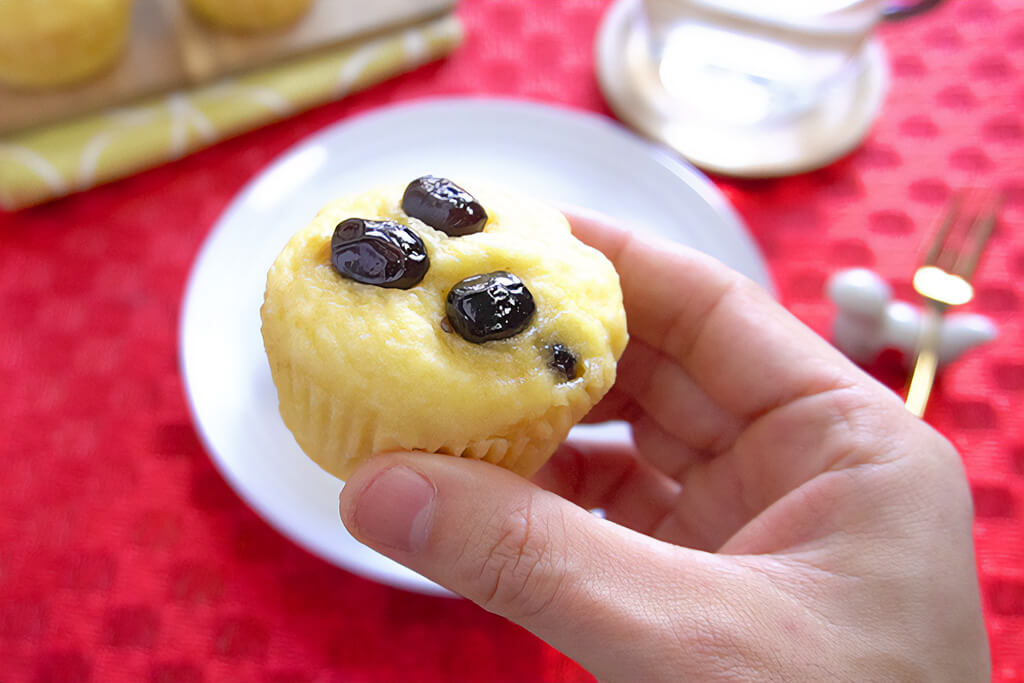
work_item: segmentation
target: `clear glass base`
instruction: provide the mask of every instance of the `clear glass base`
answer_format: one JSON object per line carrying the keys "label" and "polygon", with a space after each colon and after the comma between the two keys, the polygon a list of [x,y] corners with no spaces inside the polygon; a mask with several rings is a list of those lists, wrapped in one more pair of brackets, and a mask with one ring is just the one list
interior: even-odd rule
{"label": "clear glass base", "polygon": [[679,23],[656,39],[640,0],[618,0],[606,16],[597,40],[597,68],[601,87],[611,107],[622,120],[644,134],[671,147],[702,168],[726,174],[751,177],[787,175],[822,167],[856,147],[867,133],[882,104],[889,78],[881,45],[870,40],[853,50],[837,49],[834,42],[824,41],[819,47],[805,42],[800,48],[754,33],[738,34],[695,21]]}

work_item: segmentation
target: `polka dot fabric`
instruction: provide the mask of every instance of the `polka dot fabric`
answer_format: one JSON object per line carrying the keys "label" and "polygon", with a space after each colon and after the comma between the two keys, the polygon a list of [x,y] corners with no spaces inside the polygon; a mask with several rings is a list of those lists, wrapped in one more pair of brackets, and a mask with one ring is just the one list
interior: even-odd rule
{"label": "polka dot fabric", "polygon": [[[243,504],[214,470],[190,423],[176,357],[177,322],[186,275],[202,240],[233,195],[276,155],[309,134],[335,121],[394,102],[445,94],[514,96],[609,114],[592,77],[592,43],[605,0],[465,0],[459,10],[468,31],[467,43],[450,59],[139,176],[18,214],[0,214],[0,651],[0,679],[7,682],[430,681],[590,681],[589,674],[527,633],[465,602],[410,594],[360,579],[310,556],[273,531]],[[1001,188],[1007,197],[1002,223],[981,271],[972,310],[992,316],[1002,328],[998,341],[965,357],[940,378],[928,417],[955,442],[963,454],[975,497],[977,550],[997,682],[1024,682],[1024,422],[1018,410],[1024,395],[1024,338],[1021,312],[1024,276],[1024,7],[1016,0],[951,1],[930,16],[882,29],[895,79],[884,113],[868,141],[850,157],[816,173],[772,181],[715,180],[743,214],[770,261],[784,303],[810,326],[827,335],[833,313],[822,286],[836,268],[873,267],[905,298],[921,244],[953,189],[967,184]],[[904,376],[890,355],[869,369],[896,389]]]}

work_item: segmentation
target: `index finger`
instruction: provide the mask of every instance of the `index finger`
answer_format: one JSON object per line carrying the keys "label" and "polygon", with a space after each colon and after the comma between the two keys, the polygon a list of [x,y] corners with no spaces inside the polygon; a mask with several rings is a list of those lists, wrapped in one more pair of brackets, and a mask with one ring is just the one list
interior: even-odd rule
{"label": "index finger", "polygon": [[677,362],[714,402],[737,417],[754,417],[798,399],[865,380],[867,376],[827,342],[795,318],[758,285],[709,256],[677,243],[637,234],[606,219],[578,211],[568,211],[568,215],[575,236],[604,253],[612,261],[620,277],[630,334]]}

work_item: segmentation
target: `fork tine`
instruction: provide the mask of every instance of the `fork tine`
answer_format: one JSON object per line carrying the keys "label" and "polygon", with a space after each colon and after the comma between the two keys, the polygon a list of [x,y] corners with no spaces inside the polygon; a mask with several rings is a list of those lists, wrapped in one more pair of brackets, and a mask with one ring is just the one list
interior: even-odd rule
{"label": "fork tine", "polygon": [[[967,303],[974,295],[970,282],[984,250],[994,231],[1003,200],[1000,194],[959,191],[952,198],[922,264],[914,273],[913,286],[924,299],[926,304],[917,345],[914,364],[906,398],[906,408],[919,417],[923,416],[938,368],[940,333],[943,315],[948,307]],[[955,239],[950,238],[955,231]]]}
{"label": "fork tine", "polygon": [[996,193],[977,215],[968,232],[968,239],[974,235],[974,243],[970,250],[965,249],[957,260],[953,272],[968,282],[972,279],[981,257],[994,231],[1003,202],[1002,193]]}
{"label": "fork tine", "polygon": [[958,192],[951,200],[938,230],[935,235],[923,262],[926,265],[939,265],[939,260],[945,250],[950,232],[959,218],[964,198],[963,192]]}

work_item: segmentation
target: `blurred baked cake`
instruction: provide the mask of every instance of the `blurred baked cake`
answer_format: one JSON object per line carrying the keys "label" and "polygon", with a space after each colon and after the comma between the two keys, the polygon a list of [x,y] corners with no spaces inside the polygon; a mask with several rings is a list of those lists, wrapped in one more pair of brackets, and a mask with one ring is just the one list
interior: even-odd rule
{"label": "blurred baked cake", "polygon": [[0,83],[21,88],[43,88],[64,86],[84,81],[108,69],[122,53],[128,32],[132,5],[131,0],[0,0]]}
{"label": "blurred baked cake", "polygon": [[240,32],[254,32],[280,28],[294,23],[308,11],[314,0],[187,0],[196,13],[209,23],[219,28]]}

